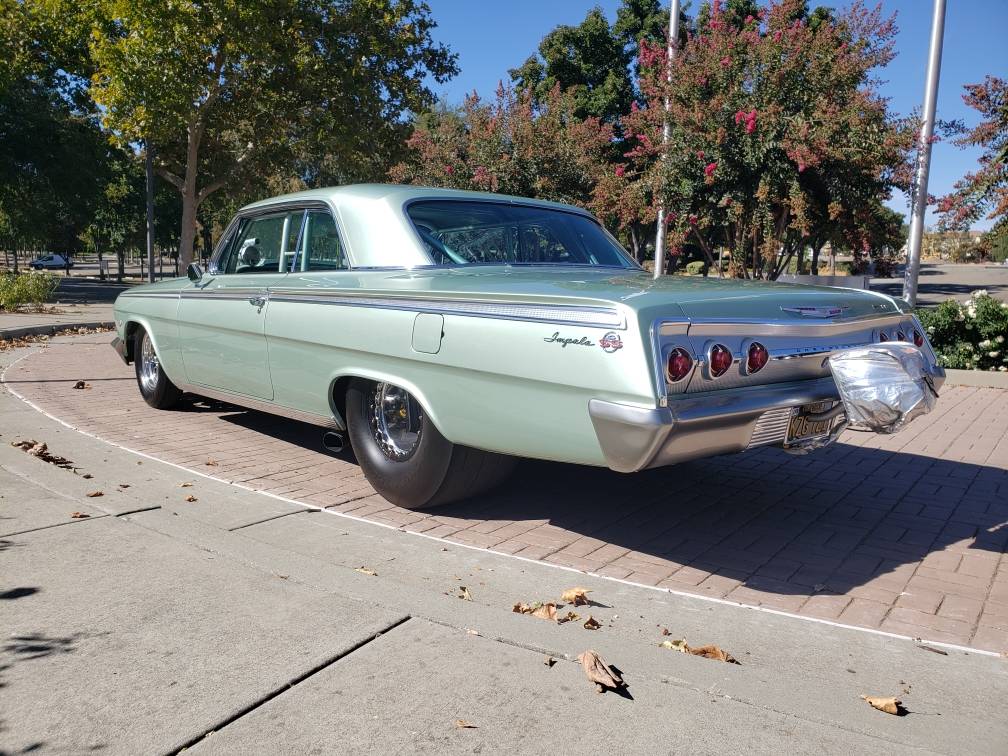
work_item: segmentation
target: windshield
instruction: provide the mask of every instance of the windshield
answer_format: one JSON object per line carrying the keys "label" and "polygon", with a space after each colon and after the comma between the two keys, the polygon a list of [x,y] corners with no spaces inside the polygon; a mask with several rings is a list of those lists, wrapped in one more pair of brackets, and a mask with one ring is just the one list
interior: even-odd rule
{"label": "windshield", "polygon": [[447,200],[427,200],[411,203],[406,210],[435,265],[497,264],[547,265],[568,264],[627,268],[633,265],[617,243],[591,218],[579,214],[546,208],[490,202]]}

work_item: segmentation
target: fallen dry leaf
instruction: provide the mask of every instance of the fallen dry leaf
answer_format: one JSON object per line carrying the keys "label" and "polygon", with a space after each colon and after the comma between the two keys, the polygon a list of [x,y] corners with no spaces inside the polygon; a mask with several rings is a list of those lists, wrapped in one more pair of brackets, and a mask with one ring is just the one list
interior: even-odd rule
{"label": "fallen dry leaf", "polygon": [[735,658],[725,651],[714,645],[708,645],[690,649],[690,654],[733,664],[740,664]]}
{"label": "fallen dry leaf", "polygon": [[581,663],[587,679],[595,684],[598,692],[603,692],[607,689],[618,690],[625,688],[626,684],[618,672],[614,671],[594,650],[587,650],[577,657]]}
{"label": "fallen dry leaf", "polygon": [[219,463],[215,460],[211,459],[208,459],[205,463],[206,466],[218,466]]}
{"label": "fallen dry leaf", "polygon": [[867,702],[874,708],[880,711],[893,715],[901,715],[907,711],[903,709],[901,700],[894,697],[875,697],[862,694],[861,698]]}
{"label": "fallen dry leaf", "polygon": [[131,484],[125,483],[120,483],[118,488],[126,489],[131,487]]}
{"label": "fallen dry leaf", "polygon": [[81,390],[82,389],[92,389],[91,385],[82,380],[81,380],[74,383],[73,389]]}
{"label": "fallen dry leaf", "polygon": [[89,518],[90,516],[89,514],[76,511],[70,514],[70,517],[74,519],[80,519]]}
{"label": "fallen dry leaf", "polygon": [[81,477],[84,479],[92,479],[93,477],[93,475],[89,473],[84,473]]}
{"label": "fallen dry leaf", "polygon": [[454,723],[456,728],[463,729],[476,729],[477,726],[465,720],[457,719]]}
{"label": "fallen dry leaf", "polygon": [[551,602],[545,603],[539,602],[529,605],[518,602],[513,607],[513,612],[523,614],[528,614],[535,617],[552,621],[557,621],[556,608],[556,604]]}
{"label": "fallen dry leaf", "polygon": [[96,490],[86,494],[87,497],[92,498],[102,497],[104,495],[102,490]]}
{"label": "fallen dry leaf", "polygon": [[193,503],[198,501],[197,497],[196,497],[192,495],[188,495],[185,499],[186,502]]}
{"label": "fallen dry leaf", "polygon": [[585,629],[590,630],[596,630],[600,628],[601,624],[590,615],[583,625]]}
{"label": "fallen dry leaf", "polygon": [[359,566],[355,571],[371,576],[377,576],[377,572],[369,568],[363,566]]}
{"label": "fallen dry leaf", "polygon": [[587,595],[590,591],[587,589],[579,587],[568,589],[563,592],[561,598],[564,603],[574,604],[574,606],[587,605],[590,603]]}
{"label": "fallen dry leaf", "polygon": [[557,620],[558,624],[561,624],[579,619],[579,615],[572,611],[568,611],[566,615],[558,618]]}
{"label": "fallen dry leaf", "polygon": [[468,601],[472,601],[471,594],[466,586],[459,586],[459,592],[456,596],[460,599]]}
{"label": "fallen dry leaf", "polygon": [[33,440],[27,440],[18,442],[11,442],[11,446],[21,449],[30,455],[38,458],[45,462],[52,464],[65,469],[72,469],[73,463],[68,459],[49,453],[48,448],[46,443]]}
{"label": "fallen dry leaf", "polygon": [[678,639],[674,640],[665,640],[659,644],[660,647],[672,650],[676,650],[686,654],[690,653],[690,648],[684,639]]}
{"label": "fallen dry leaf", "polygon": [[544,665],[550,668],[556,664],[556,660],[551,656],[544,656]]}
{"label": "fallen dry leaf", "polygon": [[179,487],[185,488],[190,487],[194,484],[191,482],[184,482],[180,484],[179,483]]}

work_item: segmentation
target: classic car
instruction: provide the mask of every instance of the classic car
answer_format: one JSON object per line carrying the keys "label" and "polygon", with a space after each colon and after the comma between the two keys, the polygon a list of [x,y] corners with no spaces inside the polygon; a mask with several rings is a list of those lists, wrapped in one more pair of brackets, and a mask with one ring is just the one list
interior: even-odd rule
{"label": "classic car", "polygon": [[366,477],[383,496],[401,506],[422,509],[472,495],[504,479],[517,456],[597,466],[628,472],[772,444],[801,452],[828,443],[856,417],[863,429],[889,433],[930,408],[943,378],[923,329],[905,304],[869,291],[679,276],[655,278],[640,268],[591,214],[577,207],[510,196],[392,185],[359,185],[302,192],[260,201],[242,208],[223,233],[206,270],[190,265],[187,277],[131,288],[115,301],[116,350],[127,363],[133,362],[140,392],[149,405],[167,410],[186,392],[317,424],[325,429],[324,446],[338,451],[347,438]]}

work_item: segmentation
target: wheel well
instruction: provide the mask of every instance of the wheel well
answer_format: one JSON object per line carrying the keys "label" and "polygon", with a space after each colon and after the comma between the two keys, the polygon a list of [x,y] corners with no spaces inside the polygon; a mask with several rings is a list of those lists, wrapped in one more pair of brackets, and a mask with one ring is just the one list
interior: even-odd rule
{"label": "wheel well", "polygon": [[134,342],[137,329],[142,327],[140,324],[134,321],[127,321],[125,328],[124,336],[125,342],[127,359],[131,361],[134,359]]}
{"label": "wheel well", "polygon": [[337,413],[337,417],[340,418],[345,426],[347,421],[346,412],[346,395],[349,385],[356,378],[353,376],[342,376],[335,381],[332,388],[332,394],[331,399],[333,407]]}

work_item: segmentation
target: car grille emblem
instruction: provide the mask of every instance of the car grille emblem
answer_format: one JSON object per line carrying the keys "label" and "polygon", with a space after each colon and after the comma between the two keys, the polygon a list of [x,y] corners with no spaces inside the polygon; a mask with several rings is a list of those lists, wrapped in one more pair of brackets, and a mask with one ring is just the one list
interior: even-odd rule
{"label": "car grille emblem", "polygon": [[796,314],[805,317],[824,319],[838,316],[850,308],[845,306],[797,306],[795,307],[781,307],[782,311]]}

